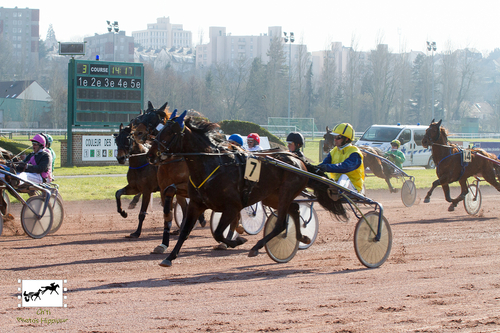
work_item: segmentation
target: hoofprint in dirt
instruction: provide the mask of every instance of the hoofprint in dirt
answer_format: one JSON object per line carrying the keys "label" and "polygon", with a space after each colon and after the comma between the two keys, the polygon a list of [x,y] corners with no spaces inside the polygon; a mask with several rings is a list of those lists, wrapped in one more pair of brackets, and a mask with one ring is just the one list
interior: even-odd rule
{"label": "hoofprint in dirt", "polygon": [[[409,208],[403,205],[398,194],[390,194],[385,190],[366,192],[369,197],[382,203],[393,232],[393,248],[388,260],[379,269],[366,269],[356,258],[352,242],[355,220],[346,223],[333,220],[326,212],[318,208],[319,234],[315,243],[309,249],[300,251],[288,264],[275,264],[264,252],[254,258],[247,258],[248,252],[261,235],[248,236],[249,241],[239,248],[222,251],[213,250],[214,241],[208,227],[194,229],[175,265],[169,268],[157,266],[166,255],[150,255],[151,248],[160,240],[163,225],[161,208],[156,204],[145,221],[143,233],[139,239],[124,238],[137,226],[134,214],[124,220],[115,210],[114,201],[73,202],[65,201],[67,216],[61,230],[42,239],[31,239],[25,235],[3,234],[0,238],[2,261],[0,284],[0,325],[2,332],[191,332],[198,331],[221,332],[431,332],[500,332],[500,222],[498,217],[499,195],[489,186],[482,186],[483,202],[479,216],[469,216],[460,205],[455,212],[447,212],[448,204],[438,194],[429,205],[420,202]],[[18,308],[18,279],[65,279],[67,308]],[[42,318],[66,321],[49,325]],[[14,228],[20,222],[14,206]],[[420,189],[419,197],[424,198],[426,189]],[[38,319],[37,323],[27,323],[26,319]]]}

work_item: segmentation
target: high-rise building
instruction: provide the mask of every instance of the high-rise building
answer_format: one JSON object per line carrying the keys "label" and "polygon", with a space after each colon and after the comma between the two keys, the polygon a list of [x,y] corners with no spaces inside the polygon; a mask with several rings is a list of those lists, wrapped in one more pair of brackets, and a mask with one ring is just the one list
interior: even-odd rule
{"label": "high-rise building", "polygon": [[[225,27],[209,27],[209,44],[201,44],[196,46],[196,68],[211,66],[218,63],[230,63],[238,59],[247,59],[260,58],[265,65],[269,60],[268,53],[272,39],[276,37],[282,40],[284,36],[281,26],[269,27],[267,33],[256,36],[233,36],[227,33]],[[301,48],[305,48],[305,44],[291,43],[293,45],[284,47],[284,53],[287,59],[285,63],[289,63],[289,50],[291,47],[292,64],[296,62]]]}
{"label": "high-rise building", "polygon": [[8,8],[0,7],[0,37],[12,45],[12,59],[15,63],[23,65],[25,71],[28,71],[30,66],[38,61],[39,49],[39,27],[40,13],[39,9],[19,8]]}
{"label": "high-rise building", "polygon": [[95,59],[98,54],[100,60],[105,61],[128,62],[134,62],[134,38],[130,36],[126,36],[124,31],[119,31],[117,32],[111,31],[104,34],[96,34],[90,37],[85,37],[84,40],[86,43],[86,54],[88,59]]}
{"label": "high-rise building", "polygon": [[160,18],[157,18],[157,23],[151,23],[147,24],[147,30],[133,31],[132,34],[136,43],[147,49],[151,48],[156,50],[166,48],[166,49],[183,47],[190,48],[192,47],[192,32],[183,30],[182,24],[170,24],[170,17],[164,17]]}

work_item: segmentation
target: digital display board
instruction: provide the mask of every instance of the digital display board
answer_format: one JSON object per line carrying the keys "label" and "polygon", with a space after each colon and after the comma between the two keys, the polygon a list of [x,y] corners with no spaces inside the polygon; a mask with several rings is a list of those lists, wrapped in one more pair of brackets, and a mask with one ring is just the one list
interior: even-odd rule
{"label": "digital display board", "polygon": [[74,43],[66,43],[62,42],[60,43],[59,44],[59,54],[62,55],[85,55],[85,43],[80,42]]}
{"label": "digital display board", "polygon": [[139,114],[143,106],[144,92],[143,84],[144,80],[144,71],[142,63],[131,63],[109,62],[82,60],[72,60],[69,64],[69,79],[68,110],[73,109],[71,125],[94,125],[117,126],[121,123],[128,123]]}

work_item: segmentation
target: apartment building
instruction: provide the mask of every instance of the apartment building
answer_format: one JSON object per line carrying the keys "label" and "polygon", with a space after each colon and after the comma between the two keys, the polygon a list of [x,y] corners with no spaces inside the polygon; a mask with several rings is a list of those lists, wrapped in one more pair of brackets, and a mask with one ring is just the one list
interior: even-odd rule
{"label": "apartment building", "polygon": [[[265,65],[269,60],[268,53],[271,42],[274,37],[279,37],[284,43],[282,28],[278,26],[268,28],[268,32],[257,36],[248,35],[246,36],[234,36],[226,32],[226,27],[209,27],[209,43],[196,46],[196,68],[206,67],[220,63],[230,63],[238,59],[247,59],[260,58]],[[292,64],[297,61],[299,52],[307,46],[295,43],[290,46],[284,46],[284,51],[288,65],[290,58],[290,49],[291,47]]]}
{"label": "apartment building", "polygon": [[30,65],[38,61],[39,51],[39,27],[40,13],[39,9],[20,8],[16,7],[12,8],[8,8],[0,7],[0,37],[12,43],[12,57],[15,62],[23,64],[26,71],[28,71]]}
{"label": "apartment building", "polygon": [[129,62],[134,62],[134,38],[130,36],[126,36],[124,31],[114,32],[113,31],[103,34],[96,34],[90,37],[85,37],[84,40],[86,43],[86,57],[89,59],[95,59],[98,54],[101,61]]}
{"label": "apartment building", "polygon": [[147,49],[151,48],[157,50],[161,49],[179,48],[183,47],[188,48],[192,48],[192,33],[189,31],[185,31],[182,24],[170,24],[170,17],[164,17],[160,18],[157,18],[157,22],[148,24],[146,30],[134,31],[132,33],[135,43]]}

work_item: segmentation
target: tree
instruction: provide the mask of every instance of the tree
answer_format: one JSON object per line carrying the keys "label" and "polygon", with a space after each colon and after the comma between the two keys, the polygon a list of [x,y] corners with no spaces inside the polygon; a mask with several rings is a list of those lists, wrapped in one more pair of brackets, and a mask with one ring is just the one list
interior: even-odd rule
{"label": "tree", "polygon": [[266,66],[266,70],[265,72],[267,84],[267,105],[268,105],[266,118],[272,116],[285,117],[287,113],[288,82],[286,74],[288,74],[285,64],[285,58],[283,49],[283,45],[278,37],[274,37],[271,41],[269,50],[267,54],[269,61]]}

